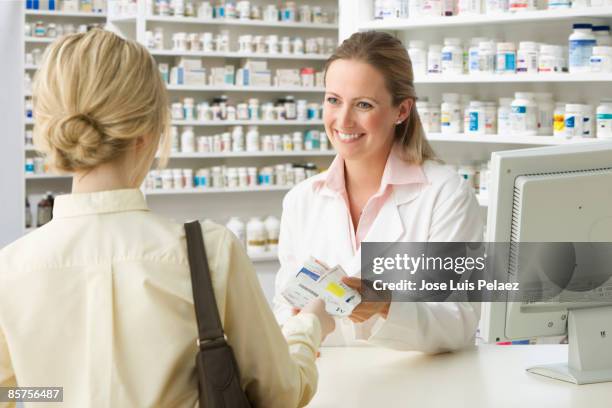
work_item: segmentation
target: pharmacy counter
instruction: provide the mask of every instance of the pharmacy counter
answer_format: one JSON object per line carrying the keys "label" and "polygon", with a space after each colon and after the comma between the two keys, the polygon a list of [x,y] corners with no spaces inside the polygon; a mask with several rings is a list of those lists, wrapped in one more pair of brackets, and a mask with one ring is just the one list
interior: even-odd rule
{"label": "pharmacy counter", "polygon": [[577,385],[563,382],[528,373],[524,368],[537,364],[559,362],[567,360],[567,345],[526,345],[506,346],[484,345],[466,351],[429,356],[416,352],[405,352],[369,347],[323,348],[317,363],[320,374],[318,392],[309,406],[313,408],[335,408],[339,407],[362,408],[424,408],[431,407],[452,408],[456,407],[483,408],[608,408],[612,407],[612,383]]}

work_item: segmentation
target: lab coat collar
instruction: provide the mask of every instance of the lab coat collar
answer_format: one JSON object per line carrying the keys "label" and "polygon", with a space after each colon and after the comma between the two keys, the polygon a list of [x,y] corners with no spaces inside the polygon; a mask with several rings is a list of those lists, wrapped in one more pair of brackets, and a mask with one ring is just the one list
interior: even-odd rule
{"label": "lab coat collar", "polygon": [[[389,185],[393,186],[393,196],[394,202],[398,205],[411,201],[421,190],[422,185],[429,183],[421,165],[410,163],[402,159],[402,147],[398,144],[394,144],[389,154],[381,180],[380,188],[378,193],[382,194]],[[344,160],[340,155],[336,155],[328,170],[313,182],[313,189],[320,191],[321,194],[328,196],[336,196],[344,194],[346,190],[344,174]]]}
{"label": "lab coat collar", "polygon": [[121,190],[113,190],[88,193],[76,193],[57,196],[54,201],[53,218],[61,218],[108,213],[132,211],[148,211],[148,207],[141,191],[137,189],[123,189]]}

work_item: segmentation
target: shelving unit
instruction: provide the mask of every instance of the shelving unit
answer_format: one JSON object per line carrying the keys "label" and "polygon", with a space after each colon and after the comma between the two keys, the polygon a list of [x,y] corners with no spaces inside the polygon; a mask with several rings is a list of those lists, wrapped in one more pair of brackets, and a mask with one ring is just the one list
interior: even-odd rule
{"label": "shelving unit", "polygon": [[243,53],[235,51],[225,52],[219,52],[189,51],[167,50],[150,50],[150,53],[155,56],[189,57],[220,58],[245,59],[245,58],[264,59],[297,60],[307,60],[311,61],[316,60],[324,61],[328,59],[330,55],[322,54],[303,54],[259,53]]}
{"label": "shelving unit", "polygon": [[415,19],[408,18],[406,19],[384,20],[375,21],[364,15],[364,20],[358,24],[359,31],[372,30],[399,30],[404,31],[421,29],[422,28],[448,28],[462,26],[490,26],[502,24],[540,23],[544,22],[569,20],[586,17],[604,17],[612,14],[612,6],[605,6],[603,7],[591,7],[567,9],[549,10],[540,10],[528,11],[517,13],[511,13],[468,15],[462,15],[446,17],[432,17],[426,16]]}
{"label": "shelving unit", "polygon": [[163,16],[148,15],[145,20],[152,22],[180,24],[212,25],[225,26],[260,27],[296,29],[326,30],[330,30],[334,31],[338,30],[338,25],[330,23],[312,23],[290,22],[272,22],[256,20],[226,19],[214,18],[216,19],[206,19],[194,17],[185,17]]}

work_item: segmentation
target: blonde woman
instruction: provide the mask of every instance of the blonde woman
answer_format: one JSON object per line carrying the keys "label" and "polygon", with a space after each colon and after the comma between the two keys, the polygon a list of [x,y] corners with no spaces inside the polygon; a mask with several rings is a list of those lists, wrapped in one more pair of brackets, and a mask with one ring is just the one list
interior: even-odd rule
{"label": "blonde woman", "polygon": [[[0,251],[0,386],[63,386],[64,407],[193,407],[199,399],[195,363],[197,332],[184,231],[183,226],[151,213],[139,188],[169,125],[168,104],[165,88],[154,60],[142,46],[100,29],[86,33],[63,37],[49,47],[34,84],[35,140],[56,169],[74,173],[72,194],[56,197],[53,221]],[[333,321],[325,312],[321,302],[313,303],[283,326],[284,338],[264,297],[252,267],[242,247],[227,229],[206,221],[202,226],[220,317],[241,371],[241,383],[255,407],[285,407],[305,406],[317,388],[315,358],[321,339],[333,329]]]}
{"label": "blonde woman", "polygon": [[[416,96],[411,63],[405,48],[399,40],[389,34],[380,32],[355,33],[342,43],[326,63],[325,80],[324,121],[326,132],[338,154],[327,171],[309,179],[293,188],[284,199],[279,248],[281,267],[276,280],[276,292],[280,292],[290,278],[311,255],[331,266],[341,265],[350,277],[344,282],[356,289],[360,289],[361,242],[390,242],[481,241],[483,226],[477,202],[468,184],[451,168],[439,163],[426,139],[415,105]],[[480,311],[477,303],[430,303],[364,302],[355,308],[349,319],[343,319],[326,341],[328,345],[350,344],[356,340],[366,340],[374,344],[405,350],[419,350],[432,353],[457,349],[473,344]],[[282,323],[292,312],[279,299],[274,310]]]}

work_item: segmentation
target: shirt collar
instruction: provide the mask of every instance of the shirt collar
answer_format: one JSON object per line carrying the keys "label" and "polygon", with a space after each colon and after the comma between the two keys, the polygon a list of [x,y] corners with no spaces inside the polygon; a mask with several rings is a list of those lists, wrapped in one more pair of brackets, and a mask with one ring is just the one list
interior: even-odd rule
{"label": "shirt collar", "polygon": [[[402,159],[401,154],[402,147],[397,144],[394,144],[387,159],[381,180],[380,191],[382,191],[389,185],[427,184],[428,182],[421,165],[410,163]],[[341,194],[345,193],[344,160],[340,155],[336,156],[327,171],[325,177],[313,183],[313,188],[317,189],[326,187],[333,192]]]}
{"label": "shirt collar", "polygon": [[138,189],[124,189],[122,190],[113,190],[88,193],[76,193],[57,196],[54,201],[53,218],[62,218],[86,215],[132,211],[148,211],[148,207],[142,192]]}

